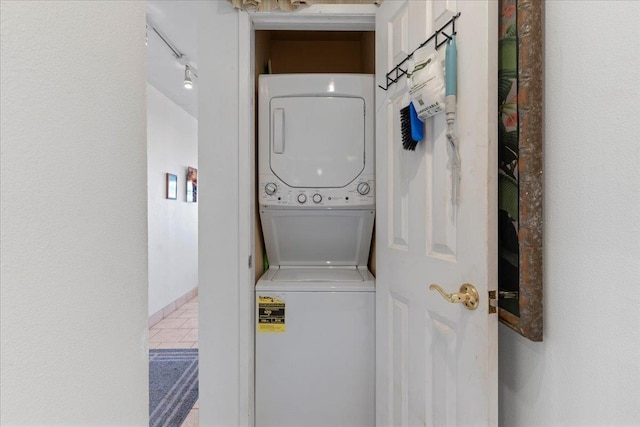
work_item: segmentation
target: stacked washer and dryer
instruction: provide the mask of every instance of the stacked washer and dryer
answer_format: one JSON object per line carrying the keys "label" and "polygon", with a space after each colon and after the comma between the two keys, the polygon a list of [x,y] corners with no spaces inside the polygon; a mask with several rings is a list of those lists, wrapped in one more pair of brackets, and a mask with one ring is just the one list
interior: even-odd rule
{"label": "stacked washer and dryer", "polygon": [[375,215],[374,182],[374,81],[371,75],[339,74],[293,74],[289,75],[261,75],[259,79],[258,189],[261,221],[269,264],[269,268],[256,285],[255,425],[260,427],[347,426],[373,426],[375,417],[374,278],[367,268]]}

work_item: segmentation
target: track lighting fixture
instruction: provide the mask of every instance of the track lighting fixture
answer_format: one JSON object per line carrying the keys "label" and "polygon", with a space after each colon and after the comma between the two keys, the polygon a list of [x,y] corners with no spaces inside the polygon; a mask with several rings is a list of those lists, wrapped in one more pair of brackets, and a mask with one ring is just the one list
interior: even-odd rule
{"label": "track lighting fixture", "polygon": [[190,68],[189,65],[185,65],[185,69],[184,86],[187,89],[192,89],[193,87],[192,77],[192,73]]}
{"label": "track lighting fixture", "polygon": [[183,84],[186,89],[193,89],[193,79],[198,77],[196,69],[190,63],[188,58],[173,45],[151,22],[147,21],[146,27],[148,32],[149,28],[159,37],[170,50],[177,61],[179,65],[183,65],[185,68],[184,79]]}

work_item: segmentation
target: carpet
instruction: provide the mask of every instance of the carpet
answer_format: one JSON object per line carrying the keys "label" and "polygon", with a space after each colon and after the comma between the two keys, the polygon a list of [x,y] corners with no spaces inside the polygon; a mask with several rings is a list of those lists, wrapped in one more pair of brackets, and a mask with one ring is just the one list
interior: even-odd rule
{"label": "carpet", "polygon": [[150,427],[179,427],[185,419],[198,398],[198,349],[150,349],[149,354],[149,406],[150,418],[149,423]]}

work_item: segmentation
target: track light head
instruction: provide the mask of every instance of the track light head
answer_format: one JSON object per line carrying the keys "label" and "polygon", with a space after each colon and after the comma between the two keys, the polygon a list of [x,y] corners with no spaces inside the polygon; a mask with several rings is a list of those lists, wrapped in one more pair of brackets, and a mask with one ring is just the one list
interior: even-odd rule
{"label": "track light head", "polygon": [[184,87],[187,89],[193,89],[192,73],[190,68],[187,64],[185,67]]}

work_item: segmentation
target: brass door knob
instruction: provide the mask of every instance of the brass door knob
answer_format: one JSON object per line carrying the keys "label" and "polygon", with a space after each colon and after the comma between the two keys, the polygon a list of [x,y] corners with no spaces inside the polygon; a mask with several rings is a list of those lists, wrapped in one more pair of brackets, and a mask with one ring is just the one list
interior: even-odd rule
{"label": "brass door knob", "polygon": [[479,295],[476,288],[470,284],[465,284],[461,285],[458,293],[447,294],[438,284],[431,284],[429,289],[438,291],[449,303],[462,303],[467,310],[474,310],[478,307],[479,301]]}

